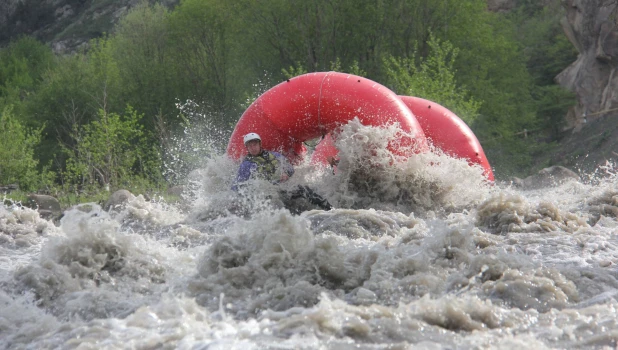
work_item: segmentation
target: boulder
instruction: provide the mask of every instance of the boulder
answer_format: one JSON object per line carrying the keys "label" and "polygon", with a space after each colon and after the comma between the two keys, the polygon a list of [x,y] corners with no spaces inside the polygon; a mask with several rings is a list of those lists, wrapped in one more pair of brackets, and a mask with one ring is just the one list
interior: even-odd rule
{"label": "boulder", "polygon": [[178,186],[173,186],[169,188],[168,187],[167,194],[170,195],[177,196],[181,196],[184,190],[184,186],[180,185],[176,185]]}
{"label": "boulder", "polygon": [[500,183],[501,185],[508,186],[510,185],[515,187],[522,188],[524,187],[524,184],[523,179],[514,176],[509,178],[505,181]]}
{"label": "boulder", "polygon": [[10,185],[6,185],[0,186],[0,193],[6,194],[10,194],[11,192],[19,190],[19,186],[16,184],[8,184]]}
{"label": "boulder", "polygon": [[587,123],[596,118],[607,116],[609,112],[618,107],[618,26],[614,19],[618,5],[615,1],[610,2],[598,0],[563,0],[562,5],[566,12],[566,17],[561,23],[566,36],[577,50],[579,54],[576,60],[558,75],[555,79],[561,86],[575,93],[578,104],[570,108],[566,117],[567,127],[573,127],[574,131],[578,131]]}
{"label": "boulder", "polygon": [[580,181],[581,179],[579,175],[573,171],[563,166],[552,166],[541,170],[536,174],[528,177],[522,180],[518,179],[512,182],[514,186],[526,189],[535,189],[559,185],[569,181]]}
{"label": "boulder", "polygon": [[124,189],[120,189],[113,193],[105,204],[103,208],[105,210],[109,210],[118,207],[122,206],[128,201],[136,197],[129,191]]}
{"label": "boulder", "polygon": [[62,210],[60,205],[57,199],[53,197],[48,195],[31,194],[27,197],[28,199],[26,205],[29,207],[37,210],[41,216],[45,218],[56,217],[62,214]]}

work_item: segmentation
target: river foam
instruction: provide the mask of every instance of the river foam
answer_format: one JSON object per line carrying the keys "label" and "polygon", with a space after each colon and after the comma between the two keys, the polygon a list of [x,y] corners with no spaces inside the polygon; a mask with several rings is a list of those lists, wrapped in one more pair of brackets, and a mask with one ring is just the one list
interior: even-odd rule
{"label": "river foam", "polygon": [[[481,170],[437,152],[399,160],[386,147],[394,130],[367,128],[352,122],[342,129],[337,141],[342,153],[337,171],[302,163],[290,181],[280,187],[258,182],[240,196],[230,190],[237,164],[223,157],[212,157],[201,171],[193,173],[193,183],[184,203],[176,206],[138,196],[121,207],[107,212],[94,203],[68,209],[58,224],[41,218],[36,211],[16,205],[0,206],[0,349],[124,349],[128,348],[195,349],[403,349],[482,348],[511,349],[614,348],[617,340],[618,252],[618,178],[610,172],[589,182],[568,182],[556,187],[524,190],[486,182]],[[311,208],[295,216],[277,201],[278,189],[308,185],[335,205],[330,212]]]}

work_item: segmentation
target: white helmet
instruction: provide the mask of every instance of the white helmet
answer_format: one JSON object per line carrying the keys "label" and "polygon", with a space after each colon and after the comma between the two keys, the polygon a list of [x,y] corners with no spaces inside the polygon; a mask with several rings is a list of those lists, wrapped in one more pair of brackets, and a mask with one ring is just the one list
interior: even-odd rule
{"label": "white helmet", "polygon": [[243,139],[244,144],[245,144],[250,141],[255,140],[259,140],[261,143],[261,139],[260,136],[256,133],[249,133],[245,135]]}

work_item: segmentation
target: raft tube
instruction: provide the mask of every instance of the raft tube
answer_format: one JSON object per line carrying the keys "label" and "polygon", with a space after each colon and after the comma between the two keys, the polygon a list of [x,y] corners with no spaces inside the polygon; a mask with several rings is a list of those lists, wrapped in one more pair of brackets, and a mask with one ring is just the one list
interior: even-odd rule
{"label": "raft tube", "polygon": [[451,111],[444,107],[434,102],[417,97],[407,96],[399,96],[402,100],[413,113],[421,126],[427,139],[436,147],[440,149],[450,156],[457,158],[462,158],[468,160],[469,164],[478,164],[483,168],[484,173],[488,180],[494,181],[494,175],[488,160],[477,138],[467,124]]}
{"label": "raft tube", "polygon": [[411,111],[395,93],[378,83],[359,76],[335,72],[316,72],[298,76],[281,83],[267,91],[255,100],[243,114],[236,125],[227,147],[227,154],[233,159],[240,159],[247,153],[242,140],[244,135],[250,132],[257,132],[262,138],[263,148],[279,151],[294,163],[303,158],[307,150],[302,142],[319,137],[323,137],[339,125],[343,125],[356,117],[363,125],[374,126],[382,126],[396,123],[408,134],[396,143],[407,146],[391,150],[397,154],[409,155],[410,150],[426,151],[428,146],[421,127]]}
{"label": "raft tube", "polygon": [[452,112],[436,103],[415,97],[399,96],[381,84],[359,76],[335,72],[316,72],[295,77],[279,84],[258,97],[243,114],[236,125],[227,147],[227,153],[230,158],[238,160],[247,154],[242,140],[245,133],[254,132],[260,134],[264,148],[282,153],[294,164],[303,160],[307,150],[302,142],[322,137],[312,155],[312,162],[327,164],[328,156],[335,156],[338,152],[329,132],[357,117],[363,125],[382,126],[397,123],[405,133],[388,148],[396,154],[407,156],[429,150],[426,134],[435,146],[452,156],[466,159],[472,164],[479,164],[485,171],[485,175],[490,181],[494,180],[493,173],[478,140],[466,124]]}

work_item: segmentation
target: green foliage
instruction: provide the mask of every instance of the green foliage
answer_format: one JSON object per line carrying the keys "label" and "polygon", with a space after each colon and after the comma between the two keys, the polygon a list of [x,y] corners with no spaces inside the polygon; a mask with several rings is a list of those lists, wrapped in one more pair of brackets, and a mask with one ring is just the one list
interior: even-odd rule
{"label": "green foliage", "polygon": [[517,8],[509,16],[517,28],[517,36],[523,47],[527,58],[527,68],[538,85],[554,85],[554,77],[577,58],[577,49],[573,46],[565,35],[560,22],[564,15],[564,10],[560,4],[553,4],[546,8],[531,0],[519,2]]}
{"label": "green foliage", "polygon": [[289,68],[288,69],[284,68],[282,70],[283,75],[288,79],[308,73],[308,71],[304,68],[300,62],[296,62],[296,66],[289,66]]}
{"label": "green foliage", "polygon": [[[338,56],[334,61],[330,62],[330,71],[348,73],[360,76],[366,76],[367,74],[359,65],[359,61],[353,61],[347,69],[343,67],[343,63]],[[282,72],[285,78],[288,79],[301,75],[308,73],[307,69],[298,61],[295,65],[291,66],[287,69],[283,68]]]}
{"label": "green foliage", "polygon": [[555,77],[577,57],[577,51],[564,34],[560,21],[564,14],[564,9],[558,4],[551,4],[546,8],[530,0],[519,2],[517,9],[510,16],[516,25],[518,38],[524,47],[524,51],[527,59],[526,64],[535,85],[532,89],[533,106],[537,112],[538,126],[542,134],[546,134],[553,140],[557,139],[565,125],[564,117],[570,107],[576,103],[574,94],[556,85],[554,81]]}
{"label": "green foliage", "polygon": [[[145,0],[130,11],[119,23],[110,39],[114,58],[120,71],[125,101],[145,114],[144,124],[151,130],[156,130],[161,134],[168,134],[181,129],[176,118],[178,101],[191,100],[209,108],[213,123],[226,128],[230,123],[224,112],[238,113],[241,97],[247,93],[247,79],[241,79],[243,67],[247,64],[245,57],[230,54],[237,47],[237,41],[230,37],[235,19],[230,13],[227,2],[218,0],[199,1],[185,0],[172,13],[160,5],[150,5]],[[165,130],[155,129],[165,125]]]}
{"label": "green foliage", "polygon": [[499,15],[490,15],[485,12],[481,12],[470,19],[462,19],[465,24],[465,30],[461,32],[450,31],[448,36],[453,44],[460,49],[456,66],[458,73],[457,80],[464,83],[470,93],[482,102],[479,121],[491,127],[479,130],[482,138],[492,137],[497,135],[519,131],[524,128],[533,129],[536,117],[534,113],[531,95],[532,81],[525,65],[525,58],[518,43],[515,38],[513,24]]}
{"label": "green foliage", "polygon": [[358,61],[353,61],[351,65],[348,70],[348,73],[356,75],[365,77],[367,76],[367,72],[361,68]]}
{"label": "green foliage", "polygon": [[328,70],[333,62],[339,59],[342,67],[352,66],[356,60],[361,68],[379,66],[380,50],[375,43],[390,33],[382,33],[378,28],[386,22],[382,17],[382,12],[388,5],[380,2],[340,0],[336,1],[320,0],[315,1],[285,0],[273,0],[266,6],[262,3],[249,0],[241,0],[238,7],[243,26],[239,31],[244,38],[239,38],[246,45],[243,54],[248,54],[253,64],[250,68],[255,72],[262,70],[276,72],[282,67],[301,66],[310,71],[319,71]]}
{"label": "green foliage", "polygon": [[[187,140],[172,140],[172,136],[188,128],[178,116],[179,101],[196,101],[201,117],[192,121],[191,128],[224,135],[254,99],[281,80],[314,71],[333,70],[363,76],[389,86],[401,94],[419,96],[443,104],[471,125],[496,169],[525,169],[530,164],[535,142],[521,138],[521,130],[535,130],[544,137],[558,137],[564,113],[574,98],[556,86],[553,78],[573,60],[576,53],[562,32],[558,20],[563,13],[561,9],[530,0],[518,1],[516,10],[509,14],[488,13],[485,0],[317,0],[311,1],[299,0],[183,0],[172,11],[146,0],[131,9],[109,34],[91,42],[88,49],[72,55],[54,57],[50,49],[30,38],[19,39],[0,51],[0,106],[13,105],[12,115],[20,124],[39,131],[40,142],[32,157],[42,165],[54,160],[65,184],[97,187],[106,182],[116,186],[144,181],[151,183],[161,181],[160,151],[176,149],[172,144]],[[103,146],[104,137],[117,137],[117,150]],[[136,132],[131,136],[118,130],[121,125]],[[92,22],[93,32],[101,32],[99,23]],[[209,144],[207,149],[221,149],[220,145]],[[133,106],[136,110],[124,111],[127,105]],[[200,142],[203,136],[186,143]]]}
{"label": "green foliage", "polygon": [[234,44],[233,39],[229,37],[231,18],[233,14],[229,12],[225,1],[217,0],[184,0],[169,17],[170,36],[174,57],[177,62],[178,72],[177,78],[184,82],[186,86],[191,88],[184,97],[210,105],[216,110],[222,110],[230,101],[230,65],[235,61],[230,55],[230,51]]}
{"label": "green foliage", "polygon": [[47,163],[53,160],[60,151],[60,144],[68,144],[73,146],[73,140],[71,136],[74,126],[78,127],[91,121],[98,115],[98,110],[113,111],[123,110],[125,104],[123,96],[119,70],[112,56],[110,41],[104,38],[92,41],[90,50],[86,53],[60,57],[55,67],[44,74],[42,82],[36,94],[26,102],[24,119],[31,125],[38,128],[45,124],[44,138],[37,152],[42,163]]}
{"label": "green foliage", "polygon": [[170,31],[168,27],[169,13],[166,8],[160,5],[149,6],[147,2],[141,2],[119,21],[114,34],[110,39],[110,44],[113,58],[118,67],[123,92],[127,103],[142,111],[147,117],[146,124],[152,128],[155,122],[154,116],[160,115],[168,122],[175,111],[175,100],[179,95],[183,85],[191,86],[180,79],[178,75],[179,64],[170,47]]}
{"label": "green foliage", "polygon": [[86,186],[109,186],[117,188],[129,179],[142,177],[142,174],[159,165],[152,150],[149,146],[143,128],[139,123],[141,116],[129,106],[122,116],[115,113],[108,113],[103,110],[99,110],[99,118],[81,127],[75,127],[72,134],[76,146],[72,148],[64,147],[68,157],[66,164],[66,171],[62,173],[65,183]]}
{"label": "green foliage", "polygon": [[25,191],[18,189],[19,190],[15,190],[3,195],[3,202],[5,206],[10,206],[16,204],[21,204],[25,203],[29,200],[28,195],[31,194],[27,191]]}
{"label": "green foliage", "polygon": [[0,118],[0,184],[10,184],[17,183],[22,190],[29,191],[38,190],[40,186],[46,185],[50,183],[54,175],[45,169],[41,173],[37,169],[38,162],[34,157],[34,152],[35,146],[39,143],[41,136],[41,129],[27,129],[18,121],[12,113],[12,108],[9,106],[3,109]]}
{"label": "green foliage", "polygon": [[362,69],[359,65],[358,61],[354,60],[351,64],[347,69],[343,68],[341,60],[337,57],[335,61],[331,62],[330,69],[332,71],[348,73],[356,75],[365,77],[368,73]]}
{"label": "green foliage", "polygon": [[110,193],[106,191],[101,191],[100,189],[92,188],[93,189],[86,190],[82,189],[81,191],[67,191],[59,190],[54,193],[55,198],[59,201],[61,208],[69,208],[75,205],[82,203],[96,203],[103,206],[109,198]]}
{"label": "green foliage", "polygon": [[386,72],[389,78],[388,82],[400,95],[421,97],[436,102],[448,108],[468,123],[472,123],[478,114],[480,103],[469,97],[466,90],[458,86],[455,77],[456,72],[454,66],[459,51],[451,43],[441,41],[431,35],[428,44],[431,50],[426,58],[420,58],[417,66],[414,58],[403,58],[387,57],[384,62]]}
{"label": "green foliage", "polygon": [[15,105],[20,104],[22,100],[26,98],[36,90],[42,79],[44,72],[53,66],[54,58],[50,49],[33,38],[29,37],[22,37],[13,42],[7,47],[0,50],[0,107],[11,104]]}
{"label": "green foliage", "polygon": [[533,97],[535,98],[539,119],[539,128],[547,133],[551,139],[558,139],[565,125],[564,117],[570,107],[575,104],[575,95],[571,92],[557,85],[548,85],[546,86],[538,86],[534,91]]}
{"label": "green foliage", "polygon": [[[531,147],[535,147],[535,142],[530,142],[530,139],[525,139],[521,136],[517,137],[502,137],[484,142],[483,145],[486,155],[491,162],[495,177],[504,179],[511,176],[528,176],[527,170],[532,166],[532,152]],[[508,144],[508,147],[504,147],[504,144]]]}

